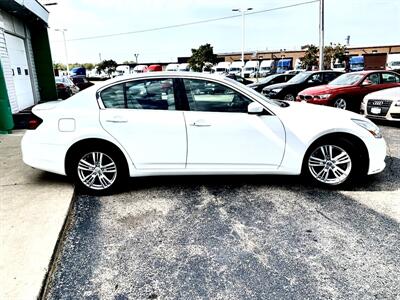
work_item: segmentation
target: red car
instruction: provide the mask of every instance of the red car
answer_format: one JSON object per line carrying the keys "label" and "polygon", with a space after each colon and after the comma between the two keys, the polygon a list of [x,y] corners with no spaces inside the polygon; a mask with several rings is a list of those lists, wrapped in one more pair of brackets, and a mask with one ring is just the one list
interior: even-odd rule
{"label": "red car", "polygon": [[308,88],[300,92],[295,101],[304,101],[309,103],[333,106],[342,109],[353,110],[351,111],[359,112],[361,102],[364,96],[372,92],[387,88],[400,86],[400,75],[390,71],[362,71],[358,72],[355,72],[343,74],[332,81],[329,84]]}

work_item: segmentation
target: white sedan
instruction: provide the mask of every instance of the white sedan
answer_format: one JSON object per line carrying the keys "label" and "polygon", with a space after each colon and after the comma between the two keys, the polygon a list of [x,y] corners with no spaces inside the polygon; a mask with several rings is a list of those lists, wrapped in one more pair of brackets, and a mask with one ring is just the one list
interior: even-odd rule
{"label": "white sedan", "polygon": [[72,177],[78,187],[92,193],[109,193],[121,185],[128,176],[221,174],[277,174],[294,175],[303,174],[317,183],[327,186],[341,186],[362,175],[379,173],[385,168],[386,144],[377,126],[364,117],[350,112],[327,107],[300,103],[270,100],[253,90],[231,79],[198,73],[157,72],[118,77],[87,89],[64,101],[48,102],[34,107],[30,128],[25,134],[22,141],[23,161],[32,167]]}
{"label": "white sedan", "polygon": [[382,90],[368,94],[365,96],[361,104],[361,113],[369,118],[376,119],[385,119],[391,121],[395,121],[400,122],[400,87],[391,88]]}

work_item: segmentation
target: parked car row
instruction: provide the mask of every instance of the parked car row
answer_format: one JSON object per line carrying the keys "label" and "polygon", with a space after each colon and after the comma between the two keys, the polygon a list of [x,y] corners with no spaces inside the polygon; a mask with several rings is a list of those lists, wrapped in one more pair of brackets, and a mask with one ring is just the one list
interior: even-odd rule
{"label": "parked car row", "polygon": [[93,85],[93,83],[87,80],[86,76],[84,75],[76,75],[74,76],[56,76],[55,79],[56,84],[57,96],[60,99],[66,99],[75,94]]}
{"label": "parked car row", "polygon": [[[364,71],[348,73],[333,71],[306,71],[296,75],[290,74],[277,74],[271,75],[256,83],[251,83],[248,86],[261,93],[268,98],[292,101],[304,102],[335,107],[341,109],[360,113],[372,118],[394,120],[400,121],[400,75],[391,71]],[[380,93],[375,91],[384,90]]]}

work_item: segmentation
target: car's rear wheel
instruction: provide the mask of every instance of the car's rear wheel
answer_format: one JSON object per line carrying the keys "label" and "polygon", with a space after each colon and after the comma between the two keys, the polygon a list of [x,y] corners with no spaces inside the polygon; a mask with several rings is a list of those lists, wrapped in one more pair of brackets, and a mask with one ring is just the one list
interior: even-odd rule
{"label": "car's rear wheel", "polygon": [[284,100],[290,101],[294,101],[295,99],[294,95],[292,94],[287,94],[284,96]]}
{"label": "car's rear wheel", "polygon": [[92,194],[108,194],[120,188],[122,182],[126,177],[126,170],[120,156],[110,149],[106,147],[92,147],[78,152],[73,155],[69,173],[72,177],[78,189],[83,192],[86,192]]}
{"label": "car's rear wheel", "polygon": [[351,182],[360,169],[354,145],[349,141],[345,139],[340,139],[338,140],[329,142],[329,141],[320,142],[310,147],[306,154],[303,166],[303,173],[306,173],[315,183],[326,186],[339,186],[347,184]]}
{"label": "car's rear wheel", "polygon": [[338,97],[340,98],[336,98],[333,102],[333,106],[340,109],[344,109],[345,110],[349,108],[348,104],[346,99],[342,97]]}

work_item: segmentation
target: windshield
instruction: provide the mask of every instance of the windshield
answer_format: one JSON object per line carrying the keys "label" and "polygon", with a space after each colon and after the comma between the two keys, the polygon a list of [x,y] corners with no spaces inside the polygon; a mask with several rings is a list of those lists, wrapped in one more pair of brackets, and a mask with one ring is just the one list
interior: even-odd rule
{"label": "windshield", "polygon": [[351,67],[364,67],[364,64],[362,63],[355,63],[351,64]]}
{"label": "windshield", "polygon": [[289,83],[300,83],[305,81],[310,75],[309,73],[300,73],[296,75],[287,82]]}
{"label": "windshield", "polygon": [[226,72],[226,68],[217,68],[216,71],[219,72]]}
{"label": "windshield", "polygon": [[400,66],[400,61],[393,61],[395,62],[391,62],[390,65],[391,66]]}
{"label": "windshield", "polygon": [[252,67],[248,67],[244,69],[246,70],[244,71],[253,71],[256,69]]}
{"label": "windshield", "polygon": [[261,69],[259,70],[264,71],[268,71],[272,69],[269,67],[261,67]]}
{"label": "windshield", "polygon": [[237,72],[235,71],[239,71],[242,69],[238,68],[230,68],[230,71]]}
{"label": "windshield", "polygon": [[262,84],[270,82],[271,80],[281,75],[270,75],[272,76],[268,76],[261,80],[259,80],[258,84]]}
{"label": "windshield", "polygon": [[349,74],[345,74],[341,75],[329,83],[328,85],[336,85],[334,86],[341,85],[352,85],[360,81],[361,79],[364,75],[360,74],[355,74],[347,73]]}

